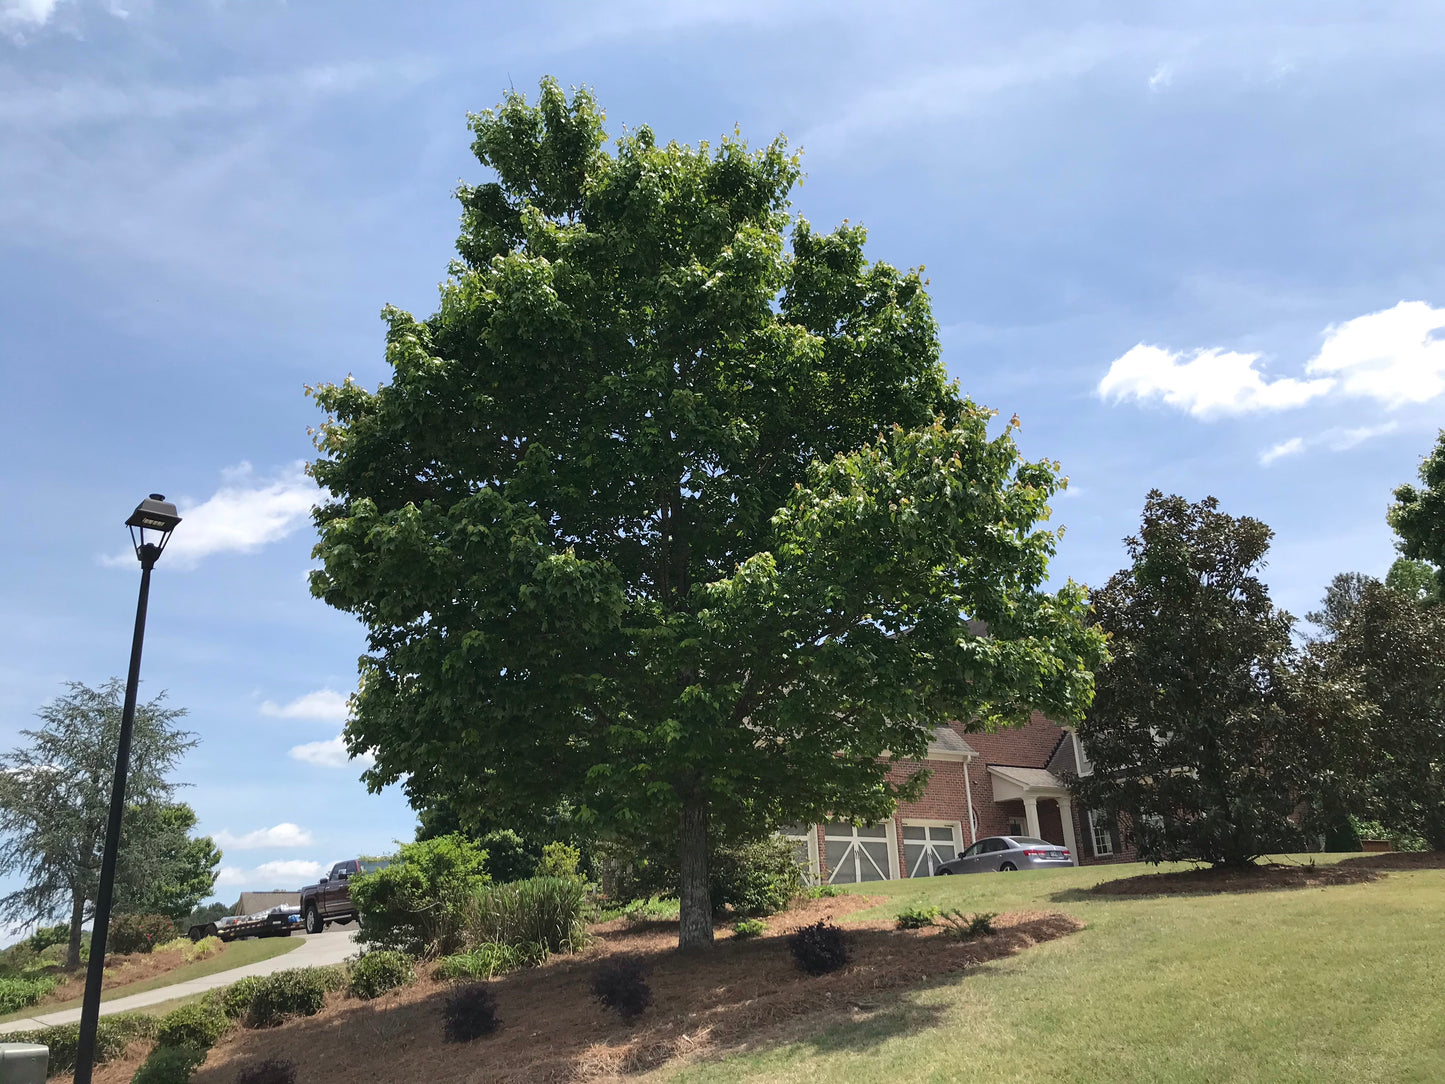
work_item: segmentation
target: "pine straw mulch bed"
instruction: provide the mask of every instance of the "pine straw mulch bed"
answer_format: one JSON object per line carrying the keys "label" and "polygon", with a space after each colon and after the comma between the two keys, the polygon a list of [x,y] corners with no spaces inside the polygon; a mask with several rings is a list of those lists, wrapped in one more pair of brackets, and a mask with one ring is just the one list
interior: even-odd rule
{"label": "pine straw mulch bed", "polygon": [[1351,858],[1342,860],[1338,865],[1358,869],[1408,871],[1427,869],[1445,869],[1445,851],[1427,851],[1425,852],[1386,852]]}
{"label": "pine straw mulch bed", "polygon": [[[168,951],[157,953],[135,953],[116,956],[108,954],[102,988],[106,992],[163,975],[194,962],[185,960],[180,952]],[[83,964],[77,971],[68,974],[60,972],[61,982],[46,996],[26,1011],[43,1014],[46,1006],[83,998],[86,981],[86,970]],[[223,945],[220,952],[203,958],[210,961],[225,953],[227,946]]]}
{"label": "pine straw mulch bed", "polygon": [[1328,865],[1262,864],[1240,869],[1204,867],[1189,870],[1142,875],[1102,882],[1087,890],[1093,894],[1114,896],[1194,895],[1249,892],[1365,883],[1375,881],[1379,875],[1375,869],[1353,866],[1342,863]]}
{"label": "pine straw mulch bed", "polygon": [[[301,1084],[530,1082],[603,1081],[648,1071],[673,1060],[733,1045],[808,1014],[870,1012],[891,992],[1007,956],[1083,928],[1075,918],[1058,912],[1019,912],[996,917],[996,934],[965,944],[950,938],[941,927],[897,932],[890,917],[845,925],[852,938],[852,961],[841,972],[814,978],[795,969],[784,935],[797,926],[867,908],[885,900],[851,895],[810,901],[768,920],[770,930],[760,938],[740,941],[719,928],[717,946],[696,955],[676,952],[676,921],[629,925],[624,919],[594,927],[595,941],[579,956],[557,957],[542,967],[501,976],[491,982],[501,1026],[494,1035],[463,1046],[442,1043],[441,1012],[449,986],[427,979],[368,1003],[332,995],[322,1013],[271,1029],[235,1032],[214,1049],[192,1084],[231,1084],[242,1066],[270,1057],[294,1060]],[[653,994],[652,1007],[631,1027],[593,1000],[588,987],[596,962],[620,954],[644,960]],[[123,1084],[120,1075],[97,1077],[98,1084]]]}

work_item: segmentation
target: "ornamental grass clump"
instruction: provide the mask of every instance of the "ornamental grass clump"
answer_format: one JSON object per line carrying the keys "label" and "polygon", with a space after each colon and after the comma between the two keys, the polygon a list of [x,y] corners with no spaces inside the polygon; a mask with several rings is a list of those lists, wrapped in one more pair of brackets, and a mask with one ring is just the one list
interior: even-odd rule
{"label": "ornamental grass clump", "polygon": [[594,974],[591,983],[591,991],[594,997],[606,1007],[617,1012],[625,1022],[630,1023],[637,1019],[651,1004],[652,992],[645,978],[645,968],[639,960],[623,958],[601,964]]}
{"label": "ornamental grass clump", "polygon": [[489,979],[498,974],[544,963],[549,955],[545,947],[537,944],[509,945],[486,941],[467,952],[444,957],[437,961],[432,973],[435,979],[446,981]]}
{"label": "ornamental grass clump", "polygon": [[817,976],[839,970],[849,962],[851,951],[847,936],[840,928],[823,918],[815,923],[797,928],[788,937],[789,948],[797,967],[808,974]]}
{"label": "ornamental grass clump", "polygon": [[571,953],[582,947],[586,940],[585,922],[586,888],[581,879],[566,877],[536,877],[523,881],[486,887],[474,897],[468,923],[471,943],[500,943],[514,946],[541,945],[550,953]]}
{"label": "ornamental grass clump", "polygon": [[470,1042],[494,1032],[498,1026],[495,1000],[487,984],[483,982],[474,982],[455,988],[447,997],[443,1010],[443,1040],[452,1043]]}
{"label": "ornamental grass clump", "polygon": [[953,937],[966,941],[993,934],[995,930],[991,920],[997,917],[996,913],[981,913],[967,914],[956,908],[942,913],[941,918]]}

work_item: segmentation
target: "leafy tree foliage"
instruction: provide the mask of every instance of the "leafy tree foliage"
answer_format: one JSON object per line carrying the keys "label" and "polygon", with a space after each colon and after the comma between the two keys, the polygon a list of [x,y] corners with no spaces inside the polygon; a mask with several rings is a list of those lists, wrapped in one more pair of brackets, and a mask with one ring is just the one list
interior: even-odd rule
{"label": "leafy tree foliage", "polygon": [[1433,603],[1441,600],[1442,591],[1434,569],[1425,562],[1401,556],[1393,562],[1385,578],[1385,586],[1401,593],[1419,603]]}
{"label": "leafy tree foliage", "polygon": [[1092,599],[1101,625],[1110,635],[1111,661],[1099,672],[1094,704],[1080,730],[1095,771],[1075,784],[1089,806],[1128,820],[1144,860],[1198,859],[1221,865],[1243,865],[1266,853],[1297,848],[1314,823],[1301,799],[1317,799],[1330,782],[1339,720],[1348,716],[1346,693],[1299,657],[1291,645],[1292,617],[1274,607],[1257,573],[1264,563],[1272,533],[1264,522],[1222,514],[1214,497],[1195,504],[1154,490],[1147,496],[1140,534],[1125,541],[1133,564],[1115,575]]}
{"label": "leafy tree foliage", "polygon": [[[319,509],[314,593],[365,622],[370,635],[347,746],[377,756],[364,777],[373,789],[402,780],[414,802],[453,795],[512,819],[565,798],[608,829],[676,841],[684,946],[711,941],[708,843],[822,815],[877,820],[921,782],[890,784],[881,756],[922,758],[934,725],[958,717],[989,727],[1023,719],[1032,707],[1069,720],[1087,707],[1102,637],[1086,628],[1083,589],[1042,590],[1056,536],[1038,528],[1061,481],[1054,462],[1023,462],[1008,427],[990,436],[991,412],[963,398],[946,379],[923,279],[865,259],[860,226],[819,233],[787,209],[800,164],[781,139],[756,152],[735,136],[714,147],[662,144],[643,126],[608,144],[594,98],[544,81],[537,106],[513,92],[498,109],[471,117],[475,154],[497,179],[459,190],[464,226],[438,312],[425,320],[387,308],[389,382],[369,392],[351,380],[314,389],[326,413],[312,472],[332,498]],[[986,620],[994,637],[973,635],[966,619]]]}
{"label": "leafy tree foliage", "polygon": [[1419,471],[1422,489],[1406,483],[1394,491],[1395,502],[1388,514],[1389,522],[1400,538],[1400,548],[1406,558],[1427,562],[1433,568],[1436,580],[1435,597],[1445,596],[1445,430],[1441,430],[1435,448],[1422,462]]}
{"label": "leafy tree foliage", "polygon": [[[0,915],[23,922],[37,922],[69,913],[68,968],[80,963],[81,927],[90,917],[97,890],[124,698],[124,682],[113,678],[96,689],[77,682],[67,684],[67,692],[39,710],[40,728],[20,731],[27,744],[0,757],[0,874],[18,877],[23,886],[0,899]],[[127,795],[128,819],[167,804],[176,786],[166,778],[195,740],[175,725],[186,711],[166,706],[164,693],[136,708]],[[122,855],[118,863],[127,884],[138,890],[170,877],[174,870],[153,865],[157,852],[145,846]]]}
{"label": "leafy tree foliage", "polygon": [[123,823],[122,850],[123,862],[119,862],[115,908],[117,912],[162,914],[178,921],[191,913],[201,901],[212,894],[222,854],[209,836],[191,836],[198,820],[194,811],[186,803],[154,803],[129,806]]}
{"label": "leafy tree foliage", "polygon": [[1445,850],[1445,606],[1428,604],[1374,580],[1366,579],[1357,603],[1329,641],[1319,647],[1326,669],[1336,681],[1353,683],[1372,713],[1358,773],[1363,781],[1364,808],[1392,831],[1421,835],[1434,850]]}

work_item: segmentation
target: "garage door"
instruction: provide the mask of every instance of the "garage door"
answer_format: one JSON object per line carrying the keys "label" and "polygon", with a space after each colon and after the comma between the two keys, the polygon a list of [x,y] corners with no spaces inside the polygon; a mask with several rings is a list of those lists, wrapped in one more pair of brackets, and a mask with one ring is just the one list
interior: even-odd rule
{"label": "garage door", "polygon": [[908,877],[931,876],[939,864],[954,858],[959,854],[960,824],[953,822],[912,820],[905,819],[902,825],[905,867]]}
{"label": "garage door", "polygon": [[838,884],[893,879],[896,866],[894,846],[891,836],[891,822],[861,827],[839,822],[828,822],[825,826],[825,852],[829,875],[828,882]]}

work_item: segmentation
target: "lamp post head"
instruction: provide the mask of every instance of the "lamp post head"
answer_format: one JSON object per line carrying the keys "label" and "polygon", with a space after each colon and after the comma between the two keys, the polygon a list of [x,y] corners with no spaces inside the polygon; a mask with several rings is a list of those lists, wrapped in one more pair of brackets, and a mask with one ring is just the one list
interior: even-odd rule
{"label": "lamp post head", "polygon": [[172,532],[181,519],[174,504],[167,502],[162,494],[153,493],[139,504],[126,523],[130,530],[136,554],[144,569],[150,569],[163,551]]}

